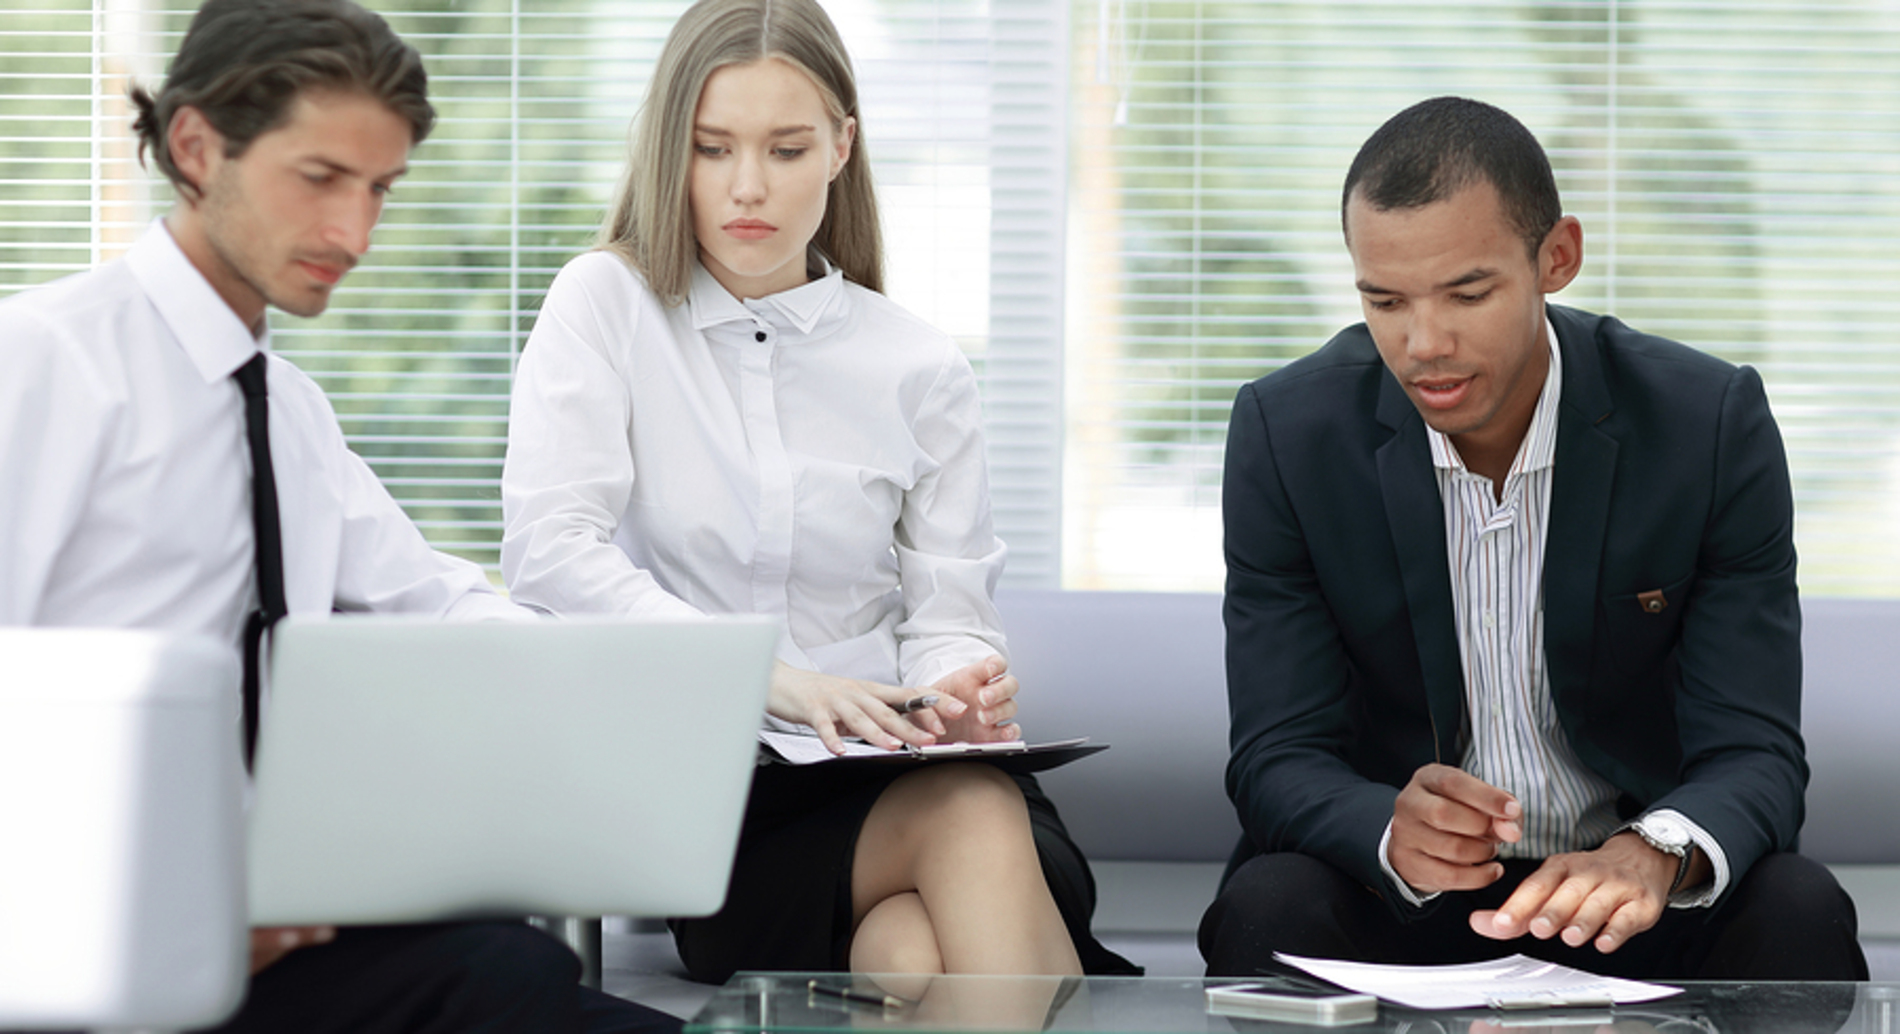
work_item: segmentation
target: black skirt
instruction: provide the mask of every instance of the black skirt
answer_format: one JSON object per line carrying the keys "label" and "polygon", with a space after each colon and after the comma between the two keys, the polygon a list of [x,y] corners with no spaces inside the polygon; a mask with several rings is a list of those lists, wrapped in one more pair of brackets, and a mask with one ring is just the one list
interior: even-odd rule
{"label": "black skirt", "polygon": [[[721,911],[711,917],[669,921],[683,962],[693,980],[722,984],[738,971],[847,971],[852,927],[851,869],[859,830],[879,795],[907,770],[896,766],[834,766],[822,764],[799,766],[769,763],[756,769],[726,901]],[[1097,892],[1085,858],[1069,837],[1056,810],[1032,775],[1013,775],[1025,797],[1043,872],[1086,973],[1093,975],[1139,975],[1143,970],[1101,945],[1088,930]]]}

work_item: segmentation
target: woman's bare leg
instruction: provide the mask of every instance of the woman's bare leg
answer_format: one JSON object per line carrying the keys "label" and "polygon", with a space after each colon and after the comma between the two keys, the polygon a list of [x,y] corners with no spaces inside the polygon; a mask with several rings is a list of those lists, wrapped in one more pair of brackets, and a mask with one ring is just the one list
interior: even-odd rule
{"label": "woman's bare leg", "polygon": [[938,764],[895,780],[867,814],[855,851],[852,883],[854,930],[850,961],[854,971],[1077,975],[1081,970],[1079,959],[1043,875],[1022,793],[1011,778],[989,765]]}

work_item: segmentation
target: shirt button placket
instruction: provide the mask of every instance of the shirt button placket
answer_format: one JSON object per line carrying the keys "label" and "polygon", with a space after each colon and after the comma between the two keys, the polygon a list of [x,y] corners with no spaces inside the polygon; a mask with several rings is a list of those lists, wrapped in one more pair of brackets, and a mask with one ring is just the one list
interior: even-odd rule
{"label": "shirt button placket", "polygon": [[784,615],[787,606],[786,595],[793,526],[793,478],[776,411],[773,370],[776,350],[776,335],[768,325],[758,324],[752,335],[754,344],[742,349],[741,389],[744,418],[758,478],[758,524],[751,585],[755,612]]}

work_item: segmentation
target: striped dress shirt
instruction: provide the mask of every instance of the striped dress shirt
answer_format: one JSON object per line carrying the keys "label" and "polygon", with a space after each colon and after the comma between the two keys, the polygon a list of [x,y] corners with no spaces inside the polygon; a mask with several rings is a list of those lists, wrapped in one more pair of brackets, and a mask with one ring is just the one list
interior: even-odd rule
{"label": "striped dress shirt", "polygon": [[[1545,321],[1551,361],[1529,428],[1499,492],[1490,479],[1467,469],[1449,437],[1428,426],[1426,430],[1443,506],[1456,629],[1465,679],[1468,743],[1460,766],[1473,776],[1513,794],[1522,805],[1522,840],[1499,845],[1498,857],[1540,858],[1597,847],[1623,825],[1616,813],[1617,789],[1581,762],[1561,725],[1551,692],[1544,647],[1542,580],[1563,370],[1554,329]],[[1676,812],[1663,811],[1681,821],[1715,865],[1717,878],[1706,888],[1675,896],[1671,904],[1689,908],[1714,900],[1728,877],[1719,848],[1703,829]],[[1390,829],[1379,850],[1386,872],[1414,905],[1426,901],[1397,877],[1386,858]]]}

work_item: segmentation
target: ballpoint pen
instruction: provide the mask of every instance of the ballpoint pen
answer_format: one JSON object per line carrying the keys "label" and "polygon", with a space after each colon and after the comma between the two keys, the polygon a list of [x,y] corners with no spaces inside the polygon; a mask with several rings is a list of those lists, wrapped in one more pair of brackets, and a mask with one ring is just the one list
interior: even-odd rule
{"label": "ballpoint pen", "polygon": [[877,994],[859,991],[846,987],[834,987],[813,979],[808,982],[808,991],[813,994],[839,999],[851,1003],[880,1007],[888,1010],[902,1008],[905,1003],[903,999],[889,994]]}

